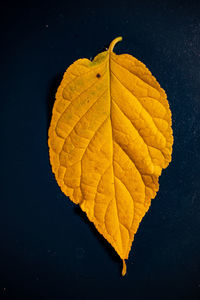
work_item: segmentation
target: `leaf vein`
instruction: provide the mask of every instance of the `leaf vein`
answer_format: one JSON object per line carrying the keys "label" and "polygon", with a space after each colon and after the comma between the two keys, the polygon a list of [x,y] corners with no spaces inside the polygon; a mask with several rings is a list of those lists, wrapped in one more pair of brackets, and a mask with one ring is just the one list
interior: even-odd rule
{"label": "leaf vein", "polygon": [[112,97],[113,101],[122,113],[131,124],[135,130],[136,130],[143,141],[145,145],[148,152],[148,154],[150,158],[152,163],[153,163],[152,160],[152,158],[149,151],[148,145],[145,141],[143,137],[139,131],[131,121],[125,113],[119,106],[116,102],[114,98],[113,99]]}
{"label": "leaf vein", "polygon": [[154,87],[143,79],[137,74],[136,74],[129,70],[114,59],[112,57],[112,59],[114,62],[115,63],[119,66],[124,69],[128,72],[133,75],[139,79],[144,83],[148,85],[148,86],[152,88],[158,92],[159,92],[160,95],[160,91],[156,88]]}
{"label": "leaf vein", "polygon": [[140,172],[134,161],[133,161],[125,150],[126,149],[122,149],[124,148],[116,141],[114,141],[126,155],[131,162],[133,164],[137,171],[139,175],[144,186],[145,188],[145,184],[144,181],[142,177],[143,174],[141,173]]}
{"label": "leaf vein", "polygon": [[150,117],[151,118],[154,125],[158,132],[162,135],[166,142],[166,138],[165,137],[156,125],[151,115],[144,106],[139,100],[136,96],[136,94],[135,96],[131,90],[130,91],[128,87],[124,85],[121,81],[116,75],[113,71],[111,71],[113,75],[120,83],[130,94],[136,98],[138,102],[142,107],[144,110]]}

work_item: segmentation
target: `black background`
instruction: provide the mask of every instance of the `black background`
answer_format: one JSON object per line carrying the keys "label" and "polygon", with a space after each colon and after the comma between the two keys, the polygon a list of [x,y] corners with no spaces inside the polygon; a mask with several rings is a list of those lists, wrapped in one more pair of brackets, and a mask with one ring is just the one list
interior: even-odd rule
{"label": "black background", "polygon": [[[0,127],[1,186],[0,219],[0,299],[132,299],[136,300],[151,299],[158,300],[162,299],[193,300],[200,299],[200,186],[199,178],[200,166],[199,127],[200,99],[200,2],[162,1],[86,1],[45,1],[38,2],[5,2],[1,4],[0,30],[1,34],[0,59],[1,104]],[[55,92],[66,69],[72,62],[82,57],[92,58],[120,34],[124,38],[115,48],[115,53],[129,53],[145,63],[167,93],[173,117],[174,143],[172,163],[163,173],[160,179],[160,190],[149,211],[144,218],[136,235],[127,265],[128,274],[121,278],[121,261],[112,249],[96,231],[80,211],[60,190],[51,171],[48,153],[47,134]]]}

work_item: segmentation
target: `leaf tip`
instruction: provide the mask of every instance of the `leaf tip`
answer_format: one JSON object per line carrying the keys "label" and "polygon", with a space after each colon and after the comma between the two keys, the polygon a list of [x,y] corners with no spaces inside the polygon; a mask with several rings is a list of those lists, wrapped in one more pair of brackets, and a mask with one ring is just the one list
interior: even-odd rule
{"label": "leaf tip", "polygon": [[122,276],[125,276],[126,274],[126,264],[124,259],[123,258],[123,263]]}

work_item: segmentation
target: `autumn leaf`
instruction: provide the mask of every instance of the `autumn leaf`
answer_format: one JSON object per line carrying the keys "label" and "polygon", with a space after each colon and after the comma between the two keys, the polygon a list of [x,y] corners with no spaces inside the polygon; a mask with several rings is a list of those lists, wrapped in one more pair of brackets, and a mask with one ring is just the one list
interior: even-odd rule
{"label": "autumn leaf", "polygon": [[66,71],[57,92],[49,132],[49,141],[48,139],[51,166],[58,184],[65,195],[70,197],[73,202],[78,204],[98,230],[116,251],[123,261],[123,268],[122,275],[126,274],[126,266],[125,261],[128,257],[135,234],[142,219],[149,207],[159,188],[158,180],[163,168],[167,167],[171,159],[173,139],[171,125],[171,114],[165,92],[143,63],[129,54],[117,55],[113,52],[113,46],[123,38],[119,37],[112,41],[108,50],[97,55],[93,61],[86,59],[80,59],[74,62]]}

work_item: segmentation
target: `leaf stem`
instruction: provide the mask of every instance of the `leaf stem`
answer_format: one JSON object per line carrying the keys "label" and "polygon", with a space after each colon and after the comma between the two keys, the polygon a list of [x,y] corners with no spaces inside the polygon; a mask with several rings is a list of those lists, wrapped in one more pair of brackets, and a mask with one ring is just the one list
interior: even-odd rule
{"label": "leaf stem", "polygon": [[109,47],[109,53],[114,51],[113,50],[113,49],[117,42],[118,43],[120,41],[122,41],[122,37],[121,36],[116,38],[111,42],[111,43]]}

